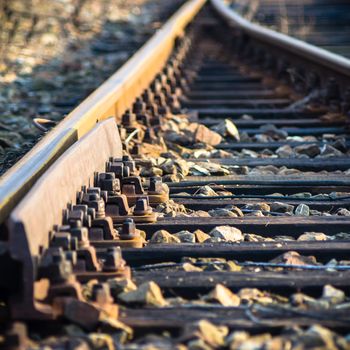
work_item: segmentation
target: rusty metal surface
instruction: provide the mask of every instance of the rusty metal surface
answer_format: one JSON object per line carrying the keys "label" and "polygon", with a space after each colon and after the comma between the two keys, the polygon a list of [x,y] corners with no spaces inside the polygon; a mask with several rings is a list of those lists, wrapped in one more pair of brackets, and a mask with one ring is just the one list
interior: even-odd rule
{"label": "rusty metal surface", "polygon": [[95,126],[97,122],[110,117],[118,118],[135,98],[151,81],[162,67],[169,56],[174,45],[175,39],[183,34],[184,29],[204,4],[206,0],[191,0],[186,3],[130,60],[85,100],[73,111],[55,128],[47,135],[26,155],[14,166],[0,178],[0,222],[3,222],[17,202],[31,187],[38,178],[47,168],[57,158],[70,146]]}
{"label": "rusty metal surface", "polygon": [[350,60],[340,55],[328,51],[300,40],[275,31],[254,23],[249,22],[227,6],[222,0],[211,0],[211,3],[220,16],[224,18],[234,27],[238,28],[248,35],[274,46],[277,46],[293,54],[295,54],[312,61],[329,69],[330,68],[337,72],[350,78]]}
{"label": "rusty metal surface", "polygon": [[75,202],[77,192],[84,185],[92,185],[95,171],[105,171],[105,159],[112,157],[121,158],[122,154],[121,144],[116,124],[114,119],[109,119],[100,123],[90,132],[83,137],[58,159],[33,187],[21,202],[11,214],[8,220],[9,230],[9,244],[11,256],[23,264],[23,274],[25,290],[14,298],[23,299],[23,303],[16,303],[25,307],[18,306],[14,309],[15,317],[28,317],[34,310],[28,310],[27,306],[34,300],[33,290],[26,290],[33,288],[35,272],[39,258],[43,250],[49,246],[49,237],[48,232],[53,229],[54,224],[60,223],[62,219],[62,209],[66,207],[68,203]]}
{"label": "rusty metal surface", "polygon": [[[348,125],[345,119],[350,107],[335,94],[322,96],[289,109],[291,105],[303,101],[308,91],[298,89],[294,81],[273,78],[274,68],[265,73],[265,61],[243,60],[235,50],[221,35],[227,28],[213,18],[210,7],[206,7],[186,33],[174,43],[173,28],[163,33],[167,44],[160,40],[153,43],[158,49],[149,53],[149,58],[162,51],[153,72],[143,70],[144,64],[134,67],[139,77],[122,91],[117,103],[109,93],[101,99],[114,104],[114,117],[118,116],[119,131],[115,118],[101,121],[64,153],[41,177],[11,213],[8,222],[8,240],[0,245],[0,263],[20,275],[15,282],[8,278],[0,282],[0,290],[9,282],[11,289],[5,291],[12,318],[38,321],[47,333],[64,342],[60,332],[67,323],[77,325],[87,332],[116,335],[122,321],[136,330],[136,334],[156,329],[163,331],[182,330],[205,317],[223,326],[282,335],[285,326],[305,326],[315,321],[333,331],[340,327],[349,330],[348,308],[350,263],[348,259],[350,222],[349,151]],[[277,94],[255,94],[248,98],[220,97],[221,89],[249,91],[253,80],[254,88],[263,91],[267,85]],[[14,323],[5,339],[26,340],[25,329]],[[220,296],[232,293],[240,300],[238,304],[228,304]],[[195,91],[202,91],[204,83],[206,92],[192,101],[188,97]],[[204,2],[191,1],[192,16]],[[80,121],[83,133],[95,123]],[[48,329],[42,320],[51,320],[54,330]],[[205,294],[219,287],[221,295]],[[229,102],[238,108],[219,108]],[[297,127],[290,121],[295,115],[298,119]],[[237,114],[247,110],[253,113],[249,116]],[[201,105],[211,106],[208,114]],[[89,108],[89,104],[84,104],[77,109]],[[330,295],[326,300],[322,299],[327,291]]]}

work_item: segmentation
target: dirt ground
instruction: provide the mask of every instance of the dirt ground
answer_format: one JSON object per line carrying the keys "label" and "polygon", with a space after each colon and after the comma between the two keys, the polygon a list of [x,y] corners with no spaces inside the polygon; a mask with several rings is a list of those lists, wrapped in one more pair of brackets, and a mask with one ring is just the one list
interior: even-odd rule
{"label": "dirt ground", "polygon": [[58,122],[129,58],[154,32],[169,15],[178,7],[181,1],[142,0],[65,0],[47,1],[43,0],[3,0],[0,5],[0,176],[35,144],[42,134],[33,124],[33,118],[40,117]]}

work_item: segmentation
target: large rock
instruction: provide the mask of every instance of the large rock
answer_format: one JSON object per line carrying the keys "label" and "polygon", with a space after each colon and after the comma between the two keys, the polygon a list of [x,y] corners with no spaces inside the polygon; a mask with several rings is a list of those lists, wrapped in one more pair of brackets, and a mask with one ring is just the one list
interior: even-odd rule
{"label": "large rock", "polygon": [[328,239],[328,236],[323,233],[319,232],[305,232],[305,233],[299,236],[297,240],[300,241],[324,241]]}
{"label": "large rock", "polygon": [[210,346],[210,348],[217,348],[222,347],[225,343],[225,338],[228,334],[229,329],[225,326],[218,326],[213,324],[207,320],[203,319],[193,324],[188,324],[185,328],[183,334],[181,338],[184,340],[200,339],[206,344]]}
{"label": "large rock", "polygon": [[206,185],[199,188],[196,194],[198,196],[218,196],[218,195],[210,186]]}
{"label": "large rock", "polygon": [[137,290],[123,293],[119,294],[118,299],[127,304],[134,303],[152,306],[160,307],[165,306],[168,304],[164,298],[162,294],[161,290],[157,284],[153,281],[149,281],[144,283],[139,286]]}
{"label": "large rock", "polygon": [[196,240],[198,243],[202,243],[206,241],[206,240],[210,238],[210,236],[201,230],[199,229],[198,229],[194,232],[196,239]]}
{"label": "large rock", "polygon": [[184,230],[174,234],[173,236],[178,238],[182,243],[195,243],[195,235],[192,233],[186,230]]}
{"label": "large rock", "polygon": [[286,203],[278,202],[274,202],[270,204],[270,209],[272,212],[287,213],[292,213],[294,209],[294,206]]}
{"label": "large rock", "polygon": [[293,150],[290,145],[285,145],[278,148],[275,153],[280,157],[282,158],[286,158],[290,157],[294,154]]}
{"label": "large rock", "polygon": [[211,210],[208,212],[211,217],[237,217],[239,216],[235,213],[227,209],[223,208],[217,208],[219,209],[215,209]]}
{"label": "large rock", "polygon": [[328,144],[326,144],[321,148],[321,152],[320,156],[325,158],[332,157],[341,157],[345,155],[340,151],[332,146]]}
{"label": "large rock", "polygon": [[340,216],[350,216],[350,211],[348,209],[344,208],[339,208],[341,209],[337,210],[336,214]]}
{"label": "large rock", "polygon": [[201,124],[199,124],[194,128],[193,133],[193,141],[196,142],[200,142],[209,145],[215,146],[221,143],[222,139],[221,135],[211,130],[205,126]]}
{"label": "large rock", "polygon": [[250,203],[245,205],[244,208],[244,209],[253,210],[258,210],[268,212],[270,211],[270,206],[269,204],[265,202],[260,202],[262,203]]}
{"label": "large rock", "polygon": [[128,292],[133,291],[137,289],[137,287],[133,281],[131,279],[127,278],[111,278],[113,279],[108,279],[107,282],[110,288],[112,296],[117,299],[118,294],[125,292]]}
{"label": "large rock", "polygon": [[320,154],[320,149],[318,145],[316,144],[303,144],[305,145],[301,145],[294,148],[294,150],[296,153],[306,155],[310,157],[314,157]]}
{"label": "large rock", "polygon": [[157,231],[153,234],[151,239],[150,239],[149,243],[157,244],[162,243],[181,243],[180,239],[177,237],[171,234],[165,230],[160,230],[158,231]]}
{"label": "large rock", "polygon": [[211,237],[218,238],[222,239],[228,242],[233,242],[242,241],[244,238],[242,232],[237,228],[229,226],[218,226],[213,229],[209,234]]}
{"label": "large rock", "polygon": [[310,209],[306,204],[302,204],[302,203],[298,205],[295,209],[295,215],[298,216],[309,216],[310,214]]}
{"label": "large rock", "polygon": [[303,256],[301,255],[297,252],[293,251],[289,251],[289,252],[284,253],[269,262],[274,263],[278,263],[290,265],[313,265],[317,264],[316,258],[313,256]]}
{"label": "large rock", "polygon": [[321,299],[325,300],[331,303],[331,304],[335,304],[342,303],[345,299],[345,294],[342,290],[332,287],[334,286],[329,285],[325,285],[323,289],[323,293]]}
{"label": "large rock", "polygon": [[231,120],[227,119],[226,119],[220,123],[219,124],[214,126],[212,129],[213,130],[218,133],[222,136],[224,137],[228,137],[233,139],[236,141],[240,141],[240,137],[239,132],[236,126]]}
{"label": "large rock", "polygon": [[214,301],[219,303],[224,306],[231,307],[235,307],[240,305],[240,299],[237,295],[233,293],[227,288],[221,284],[217,284],[213,290],[207,295],[203,297],[203,300],[210,301]]}

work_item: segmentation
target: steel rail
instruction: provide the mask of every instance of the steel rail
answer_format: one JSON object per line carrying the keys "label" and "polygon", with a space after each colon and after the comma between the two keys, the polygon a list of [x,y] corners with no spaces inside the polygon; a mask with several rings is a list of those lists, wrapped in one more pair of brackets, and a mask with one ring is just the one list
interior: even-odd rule
{"label": "steel rail", "polygon": [[300,40],[251,22],[245,19],[227,6],[223,0],[210,0],[211,4],[213,7],[221,17],[225,18],[229,25],[239,29],[246,34],[267,44],[278,47],[294,55],[297,55],[312,62],[323,66],[328,69],[332,69],[337,73],[350,77],[350,60],[344,57]]}
{"label": "steel rail", "polygon": [[4,222],[13,208],[41,175],[62,153],[89,131],[99,122],[110,117],[119,118],[138,95],[146,88],[163,66],[171,54],[176,38],[182,36],[186,27],[206,2],[206,0],[190,0],[181,7],[150,40],[115,73],[77,107],[56,127],[50,132],[30,151],[26,155],[4,174],[0,180],[0,223]]}
{"label": "steel rail", "polygon": [[61,222],[62,210],[67,204],[76,201],[76,192],[81,186],[93,183],[94,171],[105,171],[105,160],[111,157],[122,158],[122,147],[117,127],[114,119],[110,118],[101,122],[59,157],[40,178],[11,213],[7,221],[9,233],[9,252],[12,258],[22,263],[22,277],[25,281],[21,293],[11,295],[11,302],[17,306],[13,308],[13,317],[25,318],[30,317],[40,318],[49,317],[51,311],[35,302],[35,269],[42,250],[47,248],[49,244],[49,237],[48,233],[52,228],[55,222]]}

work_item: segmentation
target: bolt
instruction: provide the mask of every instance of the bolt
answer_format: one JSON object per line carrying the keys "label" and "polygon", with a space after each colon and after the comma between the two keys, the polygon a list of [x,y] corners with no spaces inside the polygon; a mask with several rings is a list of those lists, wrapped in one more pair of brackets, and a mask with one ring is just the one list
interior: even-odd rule
{"label": "bolt", "polygon": [[143,141],[148,143],[152,143],[153,139],[154,141],[155,136],[154,132],[152,128],[147,128],[145,131]]}
{"label": "bolt", "polygon": [[[129,174],[133,174],[135,173],[136,169],[136,164],[134,160],[132,159],[130,155],[126,155],[124,156],[123,157],[123,161],[124,167],[129,169]],[[131,175],[127,175],[129,176]]]}
{"label": "bolt", "polygon": [[136,115],[140,114],[144,114],[146,110],[146,104],[143,102],[142,102],[141,98],[137,98],[133,105],[133,113],[137,114]]}
{"label": "bolt", "polygon": [[147,198],[141,198],[137,199],[135,207],[133,213],[135,214],[133,215],[141,216],[149,214],[152,212],[152,209],[149,207]]}
{"label": "bolt", "polygon": [[135,125],[136,121],[136,116],[135,114],[130,112],[130,110],[127,110],[122,116],[122,125],[124,125],[126,127],[130,127],[134,125]]}
{"label": "bolt", "polygon": [[339,86],[337,82],[334,78],[330,78],[327,83],[326,86],[326,94],[325,99],[328,104],[331,100],[339,100],[340,95]]}
{"label": "bolt", "polygon": [[162,194],[163,192],[162,181],[161,177],[151,177],[150,180],[150,184],[149,188],[148,193],[153,194]]}
{"label": "bolt", "polygon": [[97,283],[93,285],[92,292],[92,300],[100,305],[109,304],[113,303],[113,299],[111,295],[109,285],[106,283]]}
{"label": "bolt", "polygon": [[171,109],[174,114],[179,114],[181,110],[180,104],[178,99],[176,95],[170,95],[167,99],[168,105],[172,106],[171,107]]}
{"label": "bolt", "polygon": [[96,212],[96,218],[100,218],[105,216],[105,203],[103,199],[101,197],[101,192],[100,188],[89,188],[88,193],[84,194],[83,200],[83,204],[87,204],[89,208],[94,208]]}
{"label": "bolt", "polygon": [[141,145],[139,144],[134,144],[130,152],[131,152],[131,154],[135,155],[139,155],[141,151]]}
{"label": "bolt", "polygon": [[[78,217],[77,219],[81,220],[83,224],[83,226],[88,227],[88,228],[91,227],[91,220],[93,220],[95,215],[95,212],[91,213],[91,209],[93,208],[88,208],[88,206],[84,204],[80,204],[76,205],[73,205],[71,209],[71,211],[79,211],[83,213],[82,219]],[[72,219],[70,215],[68,219]]]}
{"label": "bolt", "polygon": [[73,271],[72,263],[66,259],[65,255],[61,249],[52,253],[51,260],[44,268],[44,273],[42,277],[49,278],[51,282],[57,283],[61,283],[68,280],[71,275],[72,275]]}
{"label": "bolt", "polygon": [[77,264],[77,258],[78,260],[77,253],[76,251],[66,251],[65,254],[65,259],[66,257],[67,261],[70,261],[73,266]]}
{"label": "bolt", "polygon": [[67,220],[69,225],[73,222],[79,220],[81,222],[83,222],[84,218],[84,212],[81,210],[73,210],[71,211],[70,211],[68,216],[68,220]]}
{"label": "bolt", "polygon": [[90,245],[88,235],[88,228],[84,227],[82,227],[81,223],[82,222],[78,220],[71,223],[70,234],[78,240],[78,246],[81,247],[86,247]]}
{"label": "bolt", "polygon": [[114,272],[118,271],[122,264],[122,255],[120,247],[110,247],[112,248],[108,248],[103,266],[103,271]]}
{"label": "bolt", "polygon": [[53,239],[51,240],[50,245],[52,247],[60,247],[64,250],[70,250],[71,248],[71,234],[67,232],[56,232],[54,235]]}
{"label": "bolt", "polygon": [[113,172],[118,179],[122,178],[123,176],[123,172],[124,164],[120,161],[116,162],[114,161],[108,163],[106,168],[107,172]]}
{"label": "bolt", "polygon": [[101,189],[98,187],[89,187],[86,192],[86,193],[91,194],[96,194],[100,196],[101,194]]}
{"label": "bolt", "polygon": [[136,229],[136,226],[133,219],[129,218],[125,220],[122,226],[122,229],[120,234],[120,238],[123,240],[128,240],[133,239],[139,237],[139,233]]}
{"label": "bolt", "polygon": [[147,106],[150,104],[152,104],[154,101],[154,97],[153,93],[150,89],[146,89],[142,94],[143,101],[145,102]]}
{"label": "bolt", "polygon": [[161,88],[162,88],[162,84],[160,83],[158,79],[156,79],[152,82],[151,87],[151,91],[155,94],[159,92],[160,92]]}
{"label": "bolt", "polygon": [[109,192],[108,193],[108,194],[112,194],[119,193],[120,191],[120,183],[119,178],[118,180],[113,172],[108,172],[106,173],[102,173],[98,175],[98,179],[97,183],[101,190]]}

